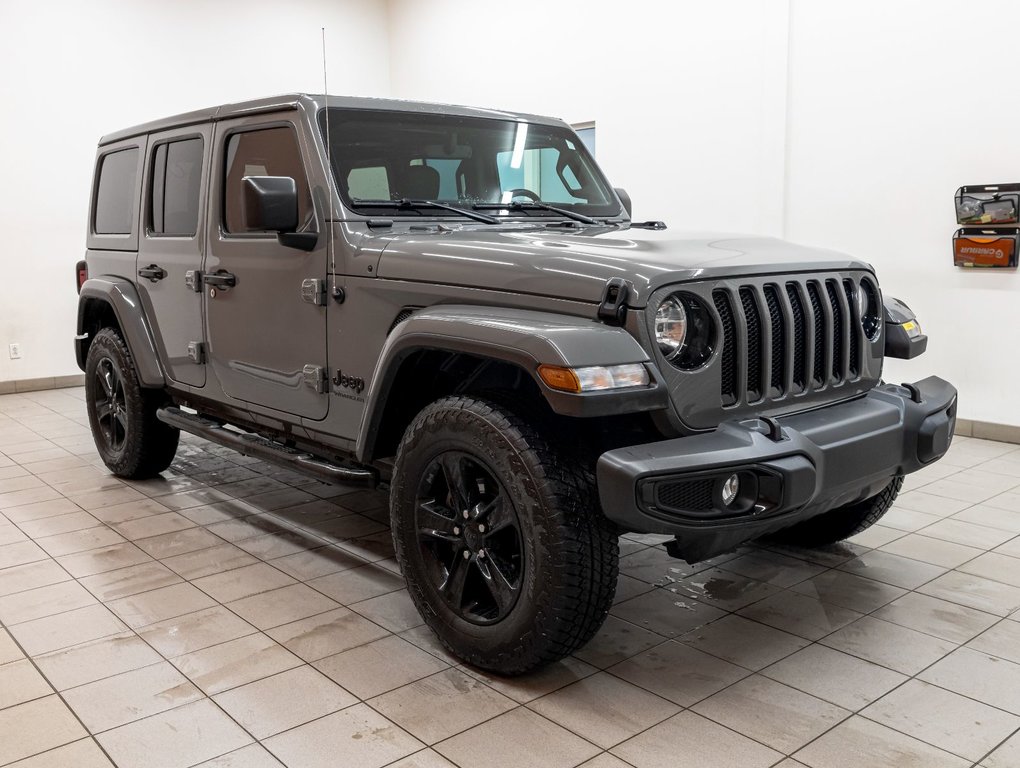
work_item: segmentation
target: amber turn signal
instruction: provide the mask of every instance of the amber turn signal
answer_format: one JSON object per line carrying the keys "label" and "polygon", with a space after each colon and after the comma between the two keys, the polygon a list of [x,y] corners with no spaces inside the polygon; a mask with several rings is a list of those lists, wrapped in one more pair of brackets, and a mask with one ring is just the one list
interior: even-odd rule
{"label": "amber turn signal", "polygon": [[570,392],[581,393],[581,385],[579,379],[572,369],[563,367],[543,364],[539,366],[538,372],[543,382],[553,389]]}

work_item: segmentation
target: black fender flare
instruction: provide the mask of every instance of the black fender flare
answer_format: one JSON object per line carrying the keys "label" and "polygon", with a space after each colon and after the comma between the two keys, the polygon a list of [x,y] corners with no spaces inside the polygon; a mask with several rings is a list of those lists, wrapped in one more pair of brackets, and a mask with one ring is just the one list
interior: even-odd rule
{"label": "black fender flare", "polygon": [[166,386],[166,377],[158,355],[151,327],[145,314],[135,285],[125,278],[113,276],[101,276],[85,280],[79,295],[77,326],[75,345],[76,360],[80,369],[85,370],[87,351],[91,340],[88,336],[87,311],[92,301],[108,304],[115,316],[125,341],[132,356],[140,382],[145,388],[162,388]]}
{"label": "black fender flare", "polygon": [[[533,378],[546,401],[555,413],[575,417],[595,417],[662,409],[669,407],[668,394],[657,369],[636,339],[623,328],[606,325],[593,319],[528,310],[464,305],[440,305],[416,311],[392,330],[383,346],[366,394],[366,403],[357,440],[356,453],[361,461],[372,453],[391,389],[403,360],[421,350],[435,350],[469,354],[518,366]],[[547,364],[568,367],[643,363],[651,374],[648,388],[575,394],[550,389],[537,374],[538,365]]]}

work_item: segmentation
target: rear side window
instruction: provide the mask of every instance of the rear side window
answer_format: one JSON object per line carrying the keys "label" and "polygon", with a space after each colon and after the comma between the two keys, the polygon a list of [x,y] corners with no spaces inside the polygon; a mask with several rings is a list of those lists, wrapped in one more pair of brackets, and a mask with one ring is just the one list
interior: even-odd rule
{"label": "rear side window", "polygon": [[242,179],[246,176],[275,176],[290,177],[295,180],[299,194],[298,217],[302,229],[312,214],[312,201],[295,133],[290,127],[275,127],[234,134],[228,138],[224,188],[224,223],[227,233],[246,232],[242,206]]}
{"label": "rear side window", "polygon": [[134,195],[138,181],[137,176],[139,149],[131,148],[104,155],[100,161],[94,220],[94,230],[96,234],[129,234],[133,231],[134,207]]}
{"label": "rear side window", "polygon": [[152,234],[183,236],[194,236],[197,232],[199,212],[199,198],[203,153],[203,143],[200,137],[160,144],[154,151],[150,200],[151,221],[150,226]]}

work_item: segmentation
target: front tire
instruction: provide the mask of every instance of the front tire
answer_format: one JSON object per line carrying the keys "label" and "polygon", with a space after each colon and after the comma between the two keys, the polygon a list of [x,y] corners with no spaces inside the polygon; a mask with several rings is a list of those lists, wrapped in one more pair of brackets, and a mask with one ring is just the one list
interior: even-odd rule
{"label": "front tire", "polygon": [[593,473],[582,461],[574,460],[516,412],[486,400],[460,396],[441,399],[423,409],[409,426],[398,449],[391,488],[391,522],[397,558],[417,610],[447,648],[471,665],[505,675],[516,675],[562,658],[585,644],[600,628],[613,601],[618,573],[618,538],[599,508]]}
{"label": "front tire", "polygon": [[151,477],[166,469],[175,458],[180,432],[156,419],[156,410],[167,400],[163,391],[142,389],[128,347],[114,328],[104,328],[97,333],[89,348],[85,369],[86,402],[90,425],[99,454],[108,468],[117,476],[129,479],[142,479]]}
{"label": "front tire", "polygon": [[874,525],[892,506],[902,486],[904,477],[897,474],[885,488],[873,497],[838,508],[790,527],[770,536],[770,540],[779,543],[808,548],[818,548],[842,541],[860,533]]}

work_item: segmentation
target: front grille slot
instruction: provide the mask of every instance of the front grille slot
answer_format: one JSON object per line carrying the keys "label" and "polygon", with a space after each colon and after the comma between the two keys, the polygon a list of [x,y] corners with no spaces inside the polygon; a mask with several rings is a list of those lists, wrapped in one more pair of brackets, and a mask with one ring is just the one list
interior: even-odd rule
{"label": "front grille slot", "polygon": [[771,325],[771,368],[769,397],[779,397],[785,392],[784,381],[788,365],[786,351],[786,324],[780,306],[780,302],[776,286],[767,284],[764,288],[764,294],[769,315],[769,321]]}
{"label": "front grille slot", "polygon": [[826,283],[826,289],[830,304],[833,318],[832,345],[832,359],[831,372],[833,381],[838,383],[844,380],[843,359],[843,332],[845,325],[837,295],[836,282],[829,279]]}
{"label": "front grille slot", "polygon": [[843,284],[849,310],[850,318],[849,323],[851,331],[849,335],[850,343],[850,355],[849,364],[850,376],[855,379],[860,375],[861,367],[860,352],[861,344],[860,333],[861,325],[858,304],[856,297],[857,293],[853,281],[846,279]]}
{"label": "front grille slot", "polygon": [[800,291],[795,283],[786,284],[787,293],[790,302],[793,319],[793,341],[794,345],[793,358],[793,384],[796,392],[803,392],[807,384],[806,375],[806,349],[807,329]]}
{"label": "front grille slot", "polygon": [[763,337],[763,330],[758,308],[752,288],[745,287],[740,289],[739,295],[747,333],[747,355],[746,359],[747,381],[747,402],[754,402],[764,397],[762,359],[764,354]]}
{"label": "front grille slot", "polygon": [[784,283],[757,283],[714,288],[712,296],[721,324],[721,403],[724,408],[782,399],[789,394],[802,395],[858,381],[868,369],[857,301],[857,280],[840,276],[836,278],[811,278],[789,280]]}
{"label": "front grille slot", "polygon": [[728,296],[725,291],[717,290],[713,292],[713,300],[720,317],[723,341],[721,355],[721,397],[723,406],[731,406],[737,403],[736,366],[737,346],[736,329],[733,311]]}
{"label": "front grille slot", "polygon": [[823,311],[817,283],[810,281],[807,285],[807,290],[811,306],[813,319],[813,365],[812,382],[814,387],[821,387],[825,382],[824,370],[825,366],[825,318]]}

